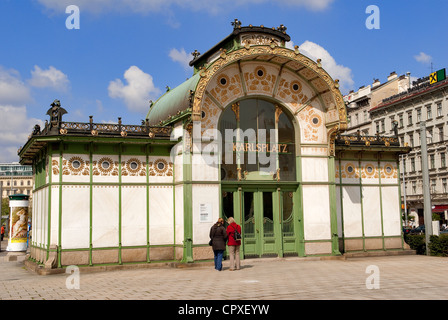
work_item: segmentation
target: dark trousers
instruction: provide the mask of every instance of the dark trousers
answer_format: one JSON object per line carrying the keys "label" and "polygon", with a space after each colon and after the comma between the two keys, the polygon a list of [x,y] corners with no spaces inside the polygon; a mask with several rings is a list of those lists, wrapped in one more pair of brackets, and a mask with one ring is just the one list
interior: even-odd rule
{"label": "dark trousers", "polygon": [[214,250],[214,259],[215,269],[219,271],[223,270],[222,269],[222,264],[223,254],[224,250]]}

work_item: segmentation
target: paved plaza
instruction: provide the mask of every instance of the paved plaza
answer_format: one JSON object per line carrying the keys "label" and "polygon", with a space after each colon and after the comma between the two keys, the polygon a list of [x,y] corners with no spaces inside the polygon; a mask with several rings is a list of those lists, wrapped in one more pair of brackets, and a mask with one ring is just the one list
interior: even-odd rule
{"label": "paved plaza", "polygon": [[[0,257],[0,300],[172,300],[363,300],[421,300],[448,299],[448,258],[413,255],[403,255],[337,259],[300,258],[296,257],[280,259],[276,258],[250,259],[243,261],[241,270],[231,272],[228,268],[228,261],[224,261],[224,271],[215,271],[211,262],[198,264],[194,267],[171,267],[164,265],[159,268],[130,268],[113,271],[85,272],[81,268],[78,279],[74,280],[75,274],[62,273],[49,275],[39,275],[26,269],[23,262],[6,261],[5,242],[3,242]],[[240,290],[229,290],[229,282],[239,286]]]}

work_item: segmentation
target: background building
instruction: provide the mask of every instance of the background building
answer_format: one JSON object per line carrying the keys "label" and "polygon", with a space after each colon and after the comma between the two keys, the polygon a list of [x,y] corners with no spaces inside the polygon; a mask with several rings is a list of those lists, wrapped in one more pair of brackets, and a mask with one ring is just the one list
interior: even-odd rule
{"label": "background building", "polygon": [[32,166],[26,165],[22,165],[18,163],[0,163],[0,187],[2,199],[12,194],[24,194],[32,196],[33,184],[33,175]]}
{"label": "background building", "polygon": [[[406,196],[407,207],[409,215],[414,220],[411,225],[423,225],[423,194],[420,125],[421,121],[425,121],[426,127],[431,198],[434,213],[441,214],[442,223],[446,223],[446,212],[448,208],[448,190],[447,182],[448,178],[447,157],[448,129],[447,125],[448,117],[448,82],[445,75],[445,69],[413,82],[412,88],[399,94],[383,99],[381,103],[371,108],[370,112],[373,128],[380,128],[379,133],[393,134],[393,121],[397,121],[398,127],[397,133],[401,145],[408,145],[412,148],[410,153],[403,156],[404,165],[401,170],[401,182],[406,181],[402,189],[402,197]],[[439,76],[434,79],[434,74]]]}
{"label": "background building", "polygon": [[[0,163],[0,193],[2,201],[10,195],[15,194],[25,194],[30,196],[30,198],[32,197],[33,187],[33,175],[32,166],[26,165],[22,165],[18,163]],[[2,208],[0,213],[1,219],[2,224],[7,222],[9,215],[9,209],[5,204]],[[6,233],[8,233],[9,228],[6,228]]]}
{"label": "background building", "polygon": [[386,82],[382,83],[377,79],[370,85],[361,87],[357,92],[351,91],[348,95],[344,96],[344,100],[347,106],[347,113],[348,125],[347,134],[355,134],[359,129],[360,135],[374,135],[377,133],[383,134],[382,135],[391,133],[392,128],[389,123],[386,123],[386,120],[376,119],[373,123],[371,117],[370,110],[382,102],[383,99],[405,92],[410,88],[410,72],[405,75],[398,76],[396,72],[392,72],[387,78]]}

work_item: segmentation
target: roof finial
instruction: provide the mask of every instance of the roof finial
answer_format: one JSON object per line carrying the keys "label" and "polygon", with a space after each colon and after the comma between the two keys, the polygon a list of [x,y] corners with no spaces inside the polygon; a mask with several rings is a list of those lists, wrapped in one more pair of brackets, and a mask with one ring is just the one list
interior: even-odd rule
{"label": "roof finial", "polygon": [[200,57],[200,51],[199,53],[196,49],[195,51],[190,54],[194,57],[195,60],[199,55]]}
{"label": "roof finial", "polygon": [[234,28],[234,29],[241,28],[241,21],[237,20],[239,19],[234,19],[233,23],[232,21],[231,24]]}

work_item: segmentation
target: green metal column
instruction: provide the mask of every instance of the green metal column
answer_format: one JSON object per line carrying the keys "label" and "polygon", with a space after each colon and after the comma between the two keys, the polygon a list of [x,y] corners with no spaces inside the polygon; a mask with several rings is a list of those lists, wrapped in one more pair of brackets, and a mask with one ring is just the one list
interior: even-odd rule
{"label": "green metal column", "polygon": [[330,218],[332,250],[332,255],[341,255],[339,250],[339,246],[337,226],[337,217],[336,196],[335,173],[335,160],[334,156],[328,158],[328,164],[329,186],[330,208]]}
{"label": "green metal column", "polygon": [[[193,217],[192,194],[192,155],[190,145],[192,142],[192,136],[187,137],[183,136],[183,179],[184,183],[183,187],[184,209],[184,244],[183,261],[188,263],[193,262]],[[186,128],[190,121],[184,125],[184,132],[187,132]],[[185,140],[189,139],[189,141]]]}

